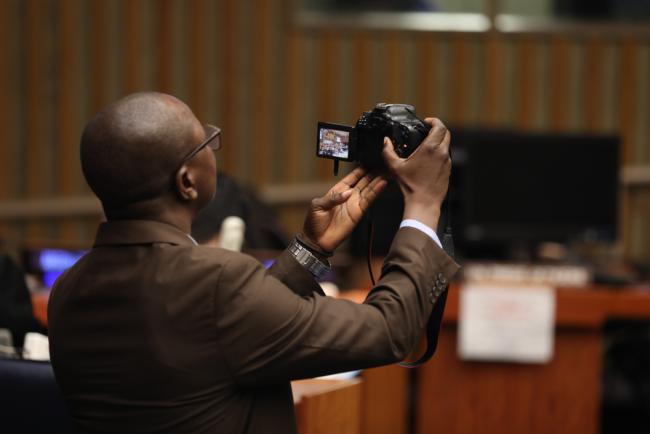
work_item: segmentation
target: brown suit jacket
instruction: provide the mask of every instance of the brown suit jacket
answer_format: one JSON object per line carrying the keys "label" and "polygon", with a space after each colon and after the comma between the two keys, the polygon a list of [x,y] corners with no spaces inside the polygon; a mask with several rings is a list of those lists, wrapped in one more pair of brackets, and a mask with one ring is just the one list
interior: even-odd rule
{"label": "brown suit jacket", "polygon": [[48,313],[51,357],[56,377],[68,402],[77,430],[84,433],[295,433],[295,426],[290,380],[387,364],[403,359],[414,346],[433,306],[429,298],[439,272],[449,279],[459,267],[424,234],[414,228],[400,228],[383,268],[381,278],[363,305],[324,296],[314,278],[284,251],[268,272],[253,257],[212,247],[196,246],[186,234],[171,225],[150,221],[111,221],[100,225],[93,249],[57,281],[51,296]]}

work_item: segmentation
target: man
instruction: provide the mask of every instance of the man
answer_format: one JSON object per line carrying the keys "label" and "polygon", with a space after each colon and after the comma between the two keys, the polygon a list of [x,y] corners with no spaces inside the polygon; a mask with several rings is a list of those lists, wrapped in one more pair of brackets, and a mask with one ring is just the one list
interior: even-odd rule
{"label": "man", "polygon": [[387,181],[356,168],[324,196],[313,200],[301,235],[282,253],[268,272],[253,258],[234,252],[196,245],[189,235],[193,216],[212,199],[215,191],[216,159],[211,150],[221,147],[218,128],[201,125],[186,105],[171,96],[155,93],[132,94],[103,110],[85,127],[81,142],[81,165],[89,185],[101,201],[108,221],[99,226],[93,249],[57,281],[49,305],[51,357],[56,376],[68,403],[78,432],[145,433],[295,433],[290,380],[386,364],[402,360],[413,347],[431,312],[436,280],[451,278],[458,267],[433,240],[442,201],[446,193],[451,163],[448,156],[449,134],[439,120],[427,120],[434,128],[410,159],[399,159],[387,139],[384,151],[386,162],[404,192],[406,226],[398,231],[378,283],[363,305],[324,296],[314,278],[327,269],[327,257],[344,240]]}

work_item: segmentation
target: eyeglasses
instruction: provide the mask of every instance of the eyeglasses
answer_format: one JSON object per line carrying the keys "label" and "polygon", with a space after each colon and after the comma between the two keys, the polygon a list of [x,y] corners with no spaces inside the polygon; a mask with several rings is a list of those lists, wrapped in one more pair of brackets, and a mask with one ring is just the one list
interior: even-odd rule
{"label": "eyeglasses", "polygon": [[207,124],[202,127],[204,127],[205,135],[206,139],[202,142],[194,149],[184,157],[179,167],[186,163],[205,147],[208,146],[214,151],[219,150],[221,146],[220,136],[221,132],[220,128],[212,125]]}

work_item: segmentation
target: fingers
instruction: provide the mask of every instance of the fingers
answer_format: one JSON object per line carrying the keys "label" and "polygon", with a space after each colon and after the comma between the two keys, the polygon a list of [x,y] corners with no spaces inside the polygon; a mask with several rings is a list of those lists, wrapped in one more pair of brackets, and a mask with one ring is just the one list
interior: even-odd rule
{"label": "fingers", "polygon": [[376,198],[387,184],[386,179],[380,176],[374,176],[370,174],[365,174],[353,187],[348,188],[343,191],[337,191],[333,188],[324,196],[312,200],[311,205],[313,210],[329,210],[345,202],[356,193],[359,195],[359,204],[362,209],[366,209]]}
{"label": "fingers", "polygon": [[391,170],[398,164],[401,159],[396,153],[393,145],[391,140],[387,137],[384,137],[384,143],[382,153],[385,162],[388,168]]}
{"label": "fingers", "polygon": [[445,154],[449,155],[449,149],[451,138],[451,133],[447,129],[446,132],[442,142],[441,143],[441,149]]}
{"label": "fingers", "polygon": [[382,178],[369,174],[365,168],[360,166],[354,169],[339,182],[332,187],[326,195],[313,199],[311,203],[312,209],[323,210],[328,210],[344,202],[348,199],[356,192],[360,194],[376,179],[373,185],[374,189]]}
{"label": "fingers", "polygon": [[375,176],[374,174],[370,174],[367,169],[361,166],[358,166],[333,187],[329,192],[341,192],[351,188],[353,188],[360,191],[368,185]]}
{"label": "fingers", "polygon": [[432,126],[428,134],[428,135],[425,139],[426,144],[432,143],[432,144],[436,145],[442,142],[448,132],[446,127],[439,118],[428,118],[424,120]]}
{"label": "fingers", "polygon": [[367,171],[364,167],[358,166],[347,175],[338,183],[335,185],[334,189],[342,185],[348,187],[354,187],[360,179],[361,179],[366,175]]}
{"label": "fingers", "polygon": [[426,148],[430,151],[435,151],[448,156],[451,134],[444,124],[438,118],[425,118],[424,121],[429,124],[431,128],[427,136],[420,146]]}
{"label": "fingers", "polygon": [[364,212],[374,201],[381,193],[388,183],[384,178],[380,177],[376,177],[361,191],[359,201],[359,206]]}
{"label": "fingers", "polygon": [[358,181],[353,187],[356,190],[360,192],[369,185],[374,178],[375,180],[375,175],[367,173],[367,174]]}
{"label": "fingers", "polygon": [[344,202],[349,199],[352,195],[354,191],[353,189],[348,189],[344,191],[337,192],[332,189],[326,195],[312,200],[311,205],[312,209],[319,210],[328,210]]}

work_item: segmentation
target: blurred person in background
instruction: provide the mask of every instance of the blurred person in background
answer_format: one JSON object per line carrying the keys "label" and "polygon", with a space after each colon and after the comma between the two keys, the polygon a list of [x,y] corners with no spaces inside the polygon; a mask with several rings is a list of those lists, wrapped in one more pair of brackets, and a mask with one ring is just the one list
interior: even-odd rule
{"label": "blurred person in background", "polygon": [[237,181],[234,177],[219,171],[217,175],[217,189],[214,199],[200,211],[197,214],[192,223],[192,237],[200,244],[205,244],[221,246],[220,235],[224,229],[228,230],[228,219],[233,217],[241,219],[241,226],[243,238],[238,250],[284,250],[289,242],[289,238],[280,227],[271,209],[250,190]]}
{"label": "blurred person in background", "polygon": [[24,338],[27,332],[31,332],[46,333],[45,328],[39,323],[34,315],[30,292],[26,283],[25,273],[8,255],[0,254],[0,329],[4,329],[9,330],[11,337],[11,342],[6,342],[20,350],[23,346]]}

